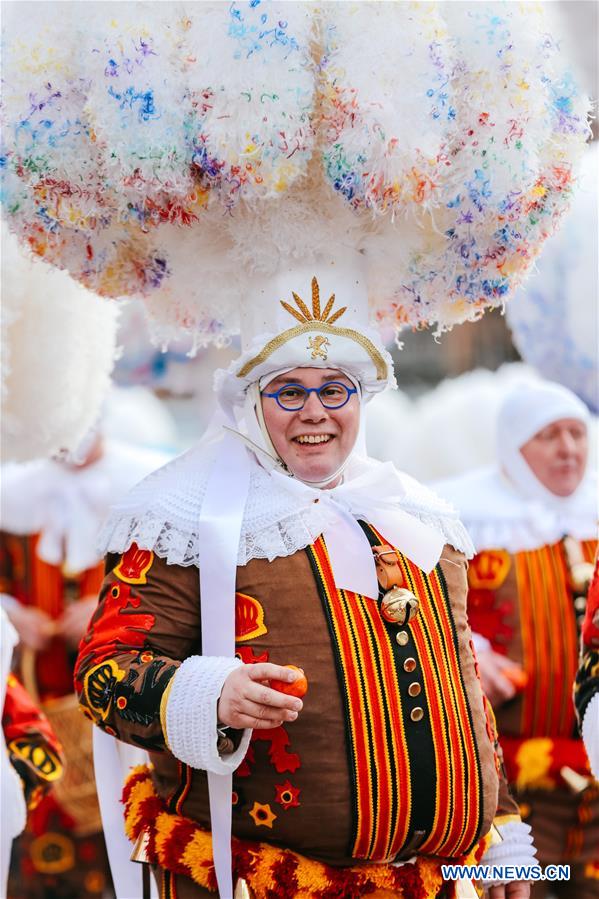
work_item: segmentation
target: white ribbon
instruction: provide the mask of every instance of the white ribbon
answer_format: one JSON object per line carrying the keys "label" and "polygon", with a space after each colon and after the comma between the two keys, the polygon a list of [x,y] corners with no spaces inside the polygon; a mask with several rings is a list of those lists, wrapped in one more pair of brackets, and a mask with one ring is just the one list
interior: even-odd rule
{"label": "white ribbon", "polygon": [[[149,763],[149,757],[146,751],[115,739],[94,726],[93,731],[93,752],[97,791],[103,829],[115,893],[118,899],[131,899],[142,896],[142,867],[139,863],[131,861],[132,846],[125,832],[122,805],[120,801],[124,781],[134,766]],[[153,899],[157,899],[158,893],[155,881],[151,877],[151,894]]]}
{"label": "white ribbon", "polygon": [[[200,514],[199,527],[200,558],[199,563],[202,646],[203,656],[233,656],[235,651],[235,634],[234,625],[236,581],[236,561],[244,510],[249,488],[250,469],[247,449],[231,434],[225,434],[218,457],[210,476]],[[208,781],[214,865],[220,896],[224,899],[233,899],[231,838],[232,814],[232,774],[220,775],[208,771]]]}
{"label": "white ribbon", "polygon": [[317,489],[275,471],[270,474],[285,489],[296,494],[305,502],[308,498],[322,503],[326,511],[328,523],[323,532],[336,584],[340,588],[372,597],[378,596],[378,584],[371,546],[357,520],[359,518],[372,525],[386,540],[399,549],[415,564],[428,574],[440,559],[445,537],[436,529],[426,524],[398,507],[406,492],[394,467],[390,462],[375,467],[331,489]]}

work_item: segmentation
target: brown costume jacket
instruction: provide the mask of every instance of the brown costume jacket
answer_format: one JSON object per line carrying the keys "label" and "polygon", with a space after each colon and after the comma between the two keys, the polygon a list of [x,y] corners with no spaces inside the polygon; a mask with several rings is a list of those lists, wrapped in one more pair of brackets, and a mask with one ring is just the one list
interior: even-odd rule
{"label": "brown costume jacket", "polygon": [[[399,552],[392,558],[400,581],[418,597],[421,613],[404,628],[382,620],[378,601],[336,589],[325,545],[321,537],[312,547],[273,561],[254,559],[237,572],[236,627],[237,652],[244,662],[269,661],[303,667],[310,686],[297,722],[269,731],[255,731],[246,757],[234,776],[233,832],[239,837],[283,846],[334,865],[349,865],[356,861],[407,858],[416,852],[446,857],[460,857],[487,833],[496,815],[518,813],[503,776],[493,726],[480,688],[466,616],[467,566],[464,556],[447,545],[437,567],[428,577]],[[180,763],[167,749],[160,717],[161,697],[183,659],[201,652],[199,581],[197,567],[169,566],[151,552],[133,546],[121,557],[109,556],[98,608],[80,648],[76,677],[82,709],[105,731],[151,752],[155,788],[170,810],[209,826],[206,774]],[[384,538],[365,527],[372,546],[384,546]]]}

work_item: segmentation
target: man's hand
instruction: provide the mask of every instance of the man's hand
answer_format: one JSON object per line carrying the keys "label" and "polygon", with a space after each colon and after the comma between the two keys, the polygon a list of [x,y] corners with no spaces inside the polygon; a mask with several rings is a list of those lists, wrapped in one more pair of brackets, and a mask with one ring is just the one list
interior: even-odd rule
{"label": "man's hand", "polygon": [[54,622],[46,613],[36,608],[15,603],[6,609],[8,618],[16,630],[22,643],[35,651],[40,651],[45,648],[54,634]]}
{"label": "man's hand", "polygon": [[483,690],[488,699],[493,707],[498,707],[515,696],[517,691],[514,685],[502,672],[506,669],[518,668],[517,664],[505,656],[488,649],[479,652],[477,656]]}
{"label": "man's hand", "polygon": [[529,899],[531,890],[531,886],[529,882],[523,881],[515,881],[509,883],[490,887],[488,891],[488,899]]}
{"label": "man's hand", "polygon": [[89,623],[91,617],[97,605],[97,596],[91,595],[70,604],[64,612],[56,624],[56,633],[63,637],[69,645],[76,648],[85,632]]}
{"label": "man's hand", "polygon": [[302,676],[301,672],[266,662],[242,665],[229,674],[223,686],[217,709],[218,720],[224,725],[239,729],[249,728],[258,729],[268,729],[277,727],[286,722],[290,722],[296,719],[303,706],[302,700],[272,689],[267,685],[270,680],[277,680],[291,682]]}

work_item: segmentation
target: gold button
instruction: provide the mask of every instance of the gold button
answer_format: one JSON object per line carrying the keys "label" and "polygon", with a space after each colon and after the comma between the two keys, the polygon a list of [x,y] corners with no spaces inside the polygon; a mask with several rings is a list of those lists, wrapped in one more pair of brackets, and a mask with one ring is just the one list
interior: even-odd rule
{"label": "gold button", "polygon": [[399,631],[396,635],[396,642],[401,646],[405,646],[409,640],[409,636],[407,632],[403,631]]}
{"label": "gold button", "polygon": [[405,660],[403,668],[407,672],[413,672],[416,668],[417,664],[414,658],[410,657]]}
{"label": "gold button", "polygon": [[424,710],[420,707],[415,707],[410,714],[412,721],[417,722],[421,720],[424,716]]}
{"label": "gold button", "polygon": [[415,697],[419,695],[421,691],[421,686],[418,682],[414,682],[409,685],[408,689],[408,693],[410,697]]}

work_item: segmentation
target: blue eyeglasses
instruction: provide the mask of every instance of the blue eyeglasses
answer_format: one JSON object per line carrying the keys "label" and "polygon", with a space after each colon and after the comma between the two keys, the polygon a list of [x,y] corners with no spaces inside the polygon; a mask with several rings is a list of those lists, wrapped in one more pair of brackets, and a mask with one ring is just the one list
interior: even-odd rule
{"label": "blue eyeglasses", "polygon": [[333,381],[325,383],[317,388],[307,388],[298,384],[288,384],[271,393],[262,392],[262,396],[275,398],[278,405],[286,411],[298,411],[303,409],[310,393],[316,393],[323,407],[327,409],[338,409],[342,407],[348,402],[352,395],[357,393],[357,389],[338,382]]}

